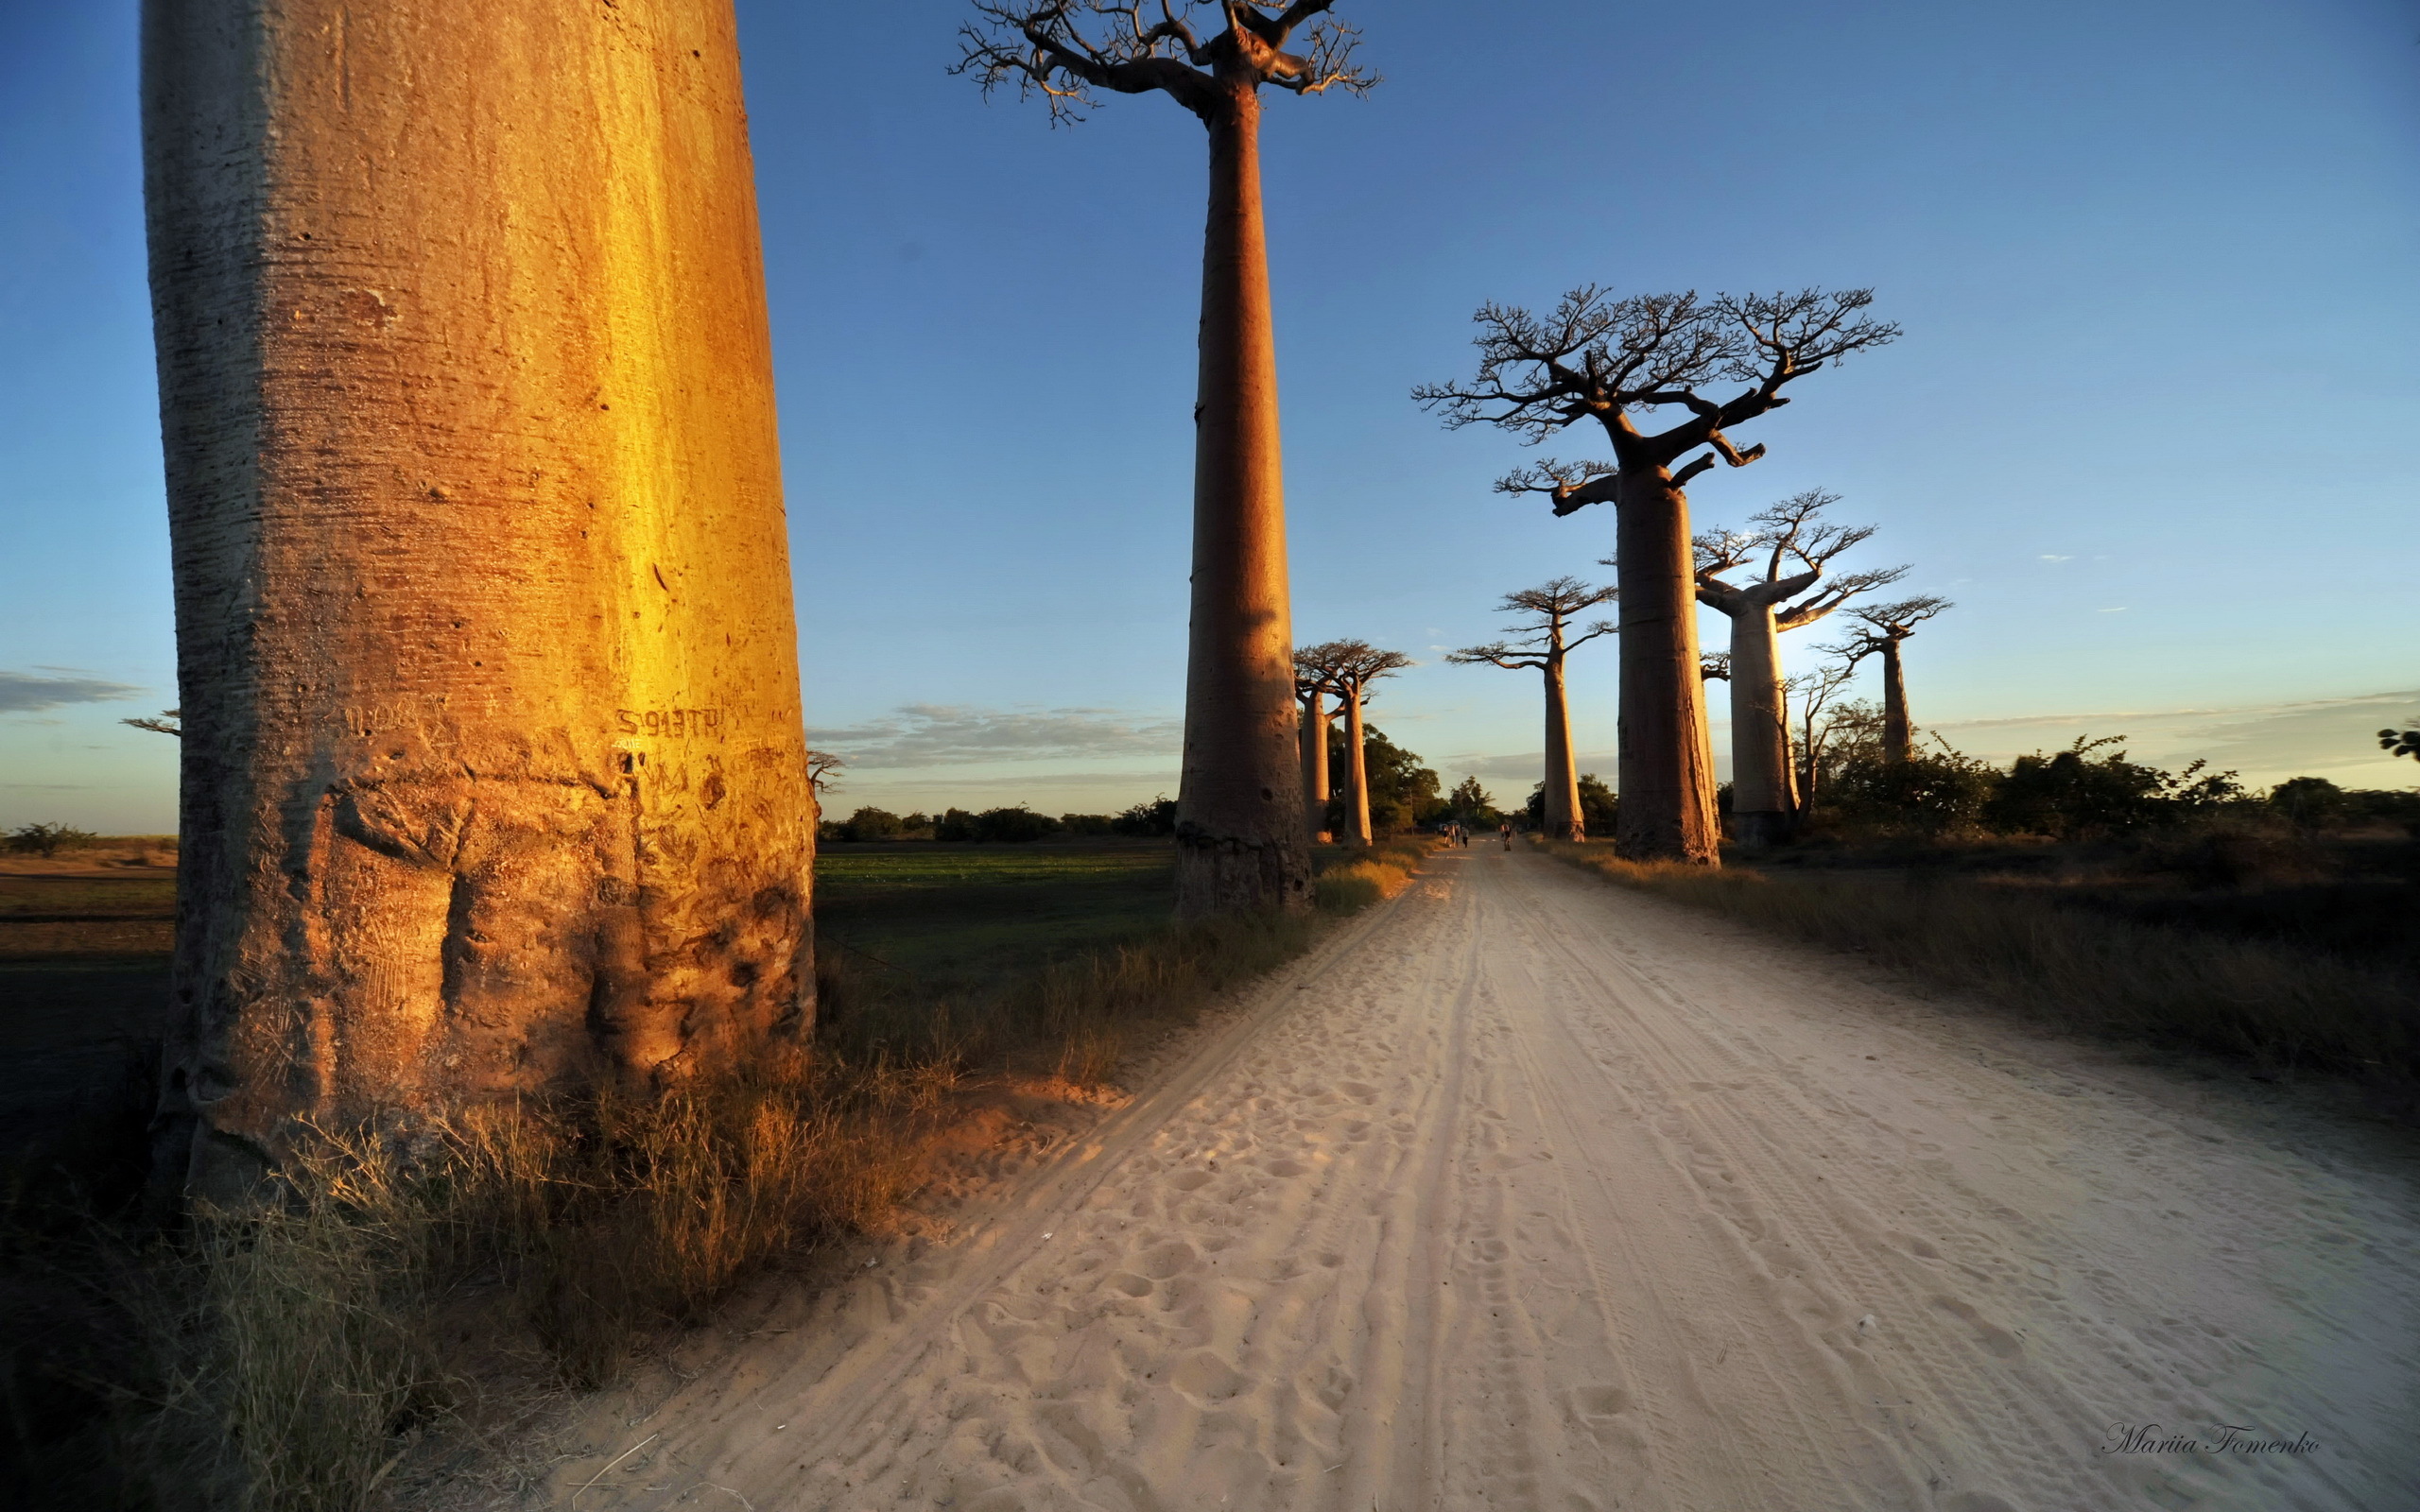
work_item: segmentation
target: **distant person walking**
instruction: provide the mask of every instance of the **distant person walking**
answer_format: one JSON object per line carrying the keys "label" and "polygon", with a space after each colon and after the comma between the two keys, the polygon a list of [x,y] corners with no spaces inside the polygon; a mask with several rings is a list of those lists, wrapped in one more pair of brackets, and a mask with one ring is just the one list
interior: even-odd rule
{"label": "distant person walking", "polygon": [[1501,822],[1499,826],[1499,833],[1504,850],[1510,851],[1512,833],[1512,827],[1509,819]]}

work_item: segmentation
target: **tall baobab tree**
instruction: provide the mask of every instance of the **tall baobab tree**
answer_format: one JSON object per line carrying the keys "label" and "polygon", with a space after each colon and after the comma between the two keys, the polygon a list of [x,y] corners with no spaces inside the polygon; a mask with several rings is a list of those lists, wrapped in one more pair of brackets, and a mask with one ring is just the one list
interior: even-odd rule
{"label": "tall baobab tree", "polygon": [[1882,750],[1885,761],[1905,762],[1912,755],[1912,729],[1905,689],[1901,646],[1921,624],[1953,606],[1950,600],[1933,595],[1919,595],[1884,604],[1866,606],[1852,611],[1851,617],[1858,623],[1843,644],[1824,649],[1847,656],[1853,664],[1868,656],[1880,657],[1884,683]]}
{"label": "tall baobab tree", "polygon": [[[1727,667],[1733,759],[1732,833],[1741,844],[1754,849],[1787,842],[1795,827],[1787,707],[1778,653],[1778,636],[1822,620],[1862,593],[1898,580],[1909,570],[1903,566],[1824,577],[1829,562],[1874,534],[1871,526],[1844,526],[1820,518],[1839,496],[1810,489],[1751,516],[1749,533],[1715,530],[1695,538],[1698,602],[1725,614],[1732,627]],[[1736,584],[1723,576],[1749,567],[1758,576]]]}
{"label": "tall baobab tree", "polygon": [[754,194],[731,0],[663,0],[609,8],[430,0],[372,7],[329,0],[146,0],[142,85],[148,245],[178,622],[183,858],[159,1156],[196,1195],[237,1200],[313,1126],[388,1119],[605,1079],[642,1089],[811,1022],[811,816]]}
{"label": "tall baobab tree", "polygon": [[[986,93],[1006,83],[1044,97],[1055,121],[1077,121],[1100,89],[1126,94],[1166,93],[1207,128],[1210,170],[1200,330],[1190,624],[1184,761],[1179,799],[1177,906],[1179,916],[1310,904],[1308,852],[1299,816],[1278,402],[1257,150],[1262,86],[1305,94],[1365,91],[1377,80],[1352,63],[1356,31],[1324,16],[1332,0],[1298,0],[1281,9],[1236,0],[1163,0],[1149,22],[1141,0],[977,0],[957,71],[977,77]],[[1224,27],[1205,39],[1191,19],[1204,11]]]}
{"label": "tall baobab tree", "polygon": [[1373,843],[1363,713],[1374,683],[1415,663],[1402,653],[1375,648],[1360,640],[1338,640],[1305,648],[1298,655],[1307,673],[1321,677],[1339,699],[1346,729],[1347,765],[1346,778],[1347,826],[1350,843],[1366,848]]}
{"label": "tall baobab tree", "polygon": [[1339,691],[1325,673],[1305,661],[1299,650],[1295,658],[1295,691],[1300,709],[1299,747],[1306,839],[1314,844],[1327,839],[1326,811],[1331,790],[1328,753],[1328,735],[1333,717],[1325,700]]}
{"label": "tall baobab tree", "polygon": [[[1782,387],[1853,352],[1890,342],[1898,328],[1869,318],[1867,289],[1700,298],[1694,292],[1620,298],[1588,285],[1567,294],[1543,319],[1525,308],[1486,303],[1476,314],[1480,362],[1471,381],[1419,387],[1413,396],[1453,428],[1485,421],[1537,444],[1582,421],[1596,421],[1612,444],[1612,461],[1545,461],[1515,470],[1496,484],[1501,492],[1547,494],[1558,517],[1601,501],[1615,504],[1620,640],[1617,851],[1627,857],[1718,865],[1720,837],[1705,735],[1686,483],[1718,460],[1742,467],[1764,454],[1761,444],[1741,452],[1727,432],[1789,402]],[[1688,419],[1660,431],[1641,430],[1640,412],[1667,406],[1687,410]],[[1746,386],[1719,403],[1700,391],[1725,381]]]}
{"label": "tall baobab tree", "polygon": [[1545,692],[1544,831],[1548,837],[1576,842],[1585,839],[1584,816],[1580,803],[1568,711],[1564,662],[1570,651],[1616,628],[1611,622],[1598,620],[1572,635],[1571,624],[1579,614],[1616,598],[1616,588],[1593,586],[1565,575],[1540,586],[1505,595],[1498,610],[1535,616],[1531,621],[1510,627],[1518,640],[1506,640],[1450,652],[1445,660],[1452,664],[1489,664],[1509,669],[1536,670],[1542,673]]}

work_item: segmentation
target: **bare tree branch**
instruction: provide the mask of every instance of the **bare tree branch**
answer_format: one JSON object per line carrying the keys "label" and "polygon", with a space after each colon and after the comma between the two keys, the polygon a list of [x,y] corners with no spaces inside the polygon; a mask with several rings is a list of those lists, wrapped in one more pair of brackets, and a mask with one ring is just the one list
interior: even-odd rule
{"label": "bare tree branch", "polygon": [[1369,685],[1400,670],[1416,664],[1407,654],[1375,648],[1362,640],[1336,640],[1300,648],[1295,652],[1298,683],[1306,674],[1325,679],[1330,691],[1342,696],[1358,696],[1365,703],[1370,696]]}
{"label": "bare tree branch", "polygon": [[[1022,98],[1043,94],[1054,124],[1075,124],[1099,103],[1096,90],[1125,94],[1164,93],[1206,120],[1215,115],[1231,91],[1269,85],[1298,94],[1364,93],[1380,80],[1352,60],[1360,36],[1355,27],[1326,16],[1333,0],[1301,0],[1274,14],[1246,0],[1160,0],[1150,20],[1138,0],[974,0],[977,20],[959,27],[960,57],[950,72],[975,77],[985,93],[1012,84]],[[1224,27],[1203,42],[1191,18],[1204,10]],[[1312,23],[1296,52],[1285,50],[1306,21]]]}
{"label": "bare tree branch", "polygon": [[[1584,419],[1595,418],[1614,441],[1617,468],[1666,468],[1702,445],[1712,451],[1684,465],[1673,478],[1675,487],[1720,460],[1736,468],[1755,461],[1765,449],[1735,447],[1725,431],[1788,403],[1781,387],[1854,352],[1889,343],[1898,329],[1866,315],[1872,292],[1860,289],[1701,298],[1694,292],[1617,298],[1590,284],[1567,293],[1547,318],[1521,307],[1485,303],[1476,314],[1479,365],[1471,380],[1416,387],[1412,397],[1452,429],[1479,422],[1497,425],[1534,444]],[[1575,485],[1550,475],[1504,490],[1548,492],[1559,513],[1570,512]],[[1651,435],[1639,430],[1634,414],[1665,406],[1688,409],[1688,421]],[[1720,404],[1701,391],[1721,381],[1744,383],[1745,389]]]}

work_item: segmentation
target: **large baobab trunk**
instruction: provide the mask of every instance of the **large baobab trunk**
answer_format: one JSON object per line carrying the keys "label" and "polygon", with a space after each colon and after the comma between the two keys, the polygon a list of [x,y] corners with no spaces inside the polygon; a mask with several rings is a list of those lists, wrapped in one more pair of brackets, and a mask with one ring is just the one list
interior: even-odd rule
{"label": "large baobab trunk", "polygon": [[1284,522],[1278,401],[1257,158],[1258,97],[1250,88],[1236,88],[1209,124],[1210,177],[1200,340],[1193,563],[1184,750],[1178,824],[1177,907],[1180,918],[1262,908],[1306,909],[1310,901],[1308,852],[1298,810],[1292,653]]}
{"label": "large baobab trunk", "polygon": [[1584,817],[1578,795],[1576,765],[1572,747],[1564,662],[1553,657],[1542,669],[1545,685],[1544,827],[1548,837],[1574,842],[1585,839]]}
{"label": "large baobab trunk", "polygon": [[1743,846],[1759,847],[1787,843],[1792,832],[1794,813],[1774,609],[1757,594],[1743,594],[1732,613],[1730,692],[1733,760],[1733,834]]}
{"label": "large baobab trunk", "polygon": [[267,0],[147,0],[144,27],[145,167],[183,709],[183,868],[161,1148],[200,1197],[233,1197],[279,1162],[304,1124],[388,1120],[607,1078],[643,1087],[810,1022],[812,828],[752,175],[730,0],[654,0],[614,7]]}
{"label": "large baobab trunk", "polygon": [[1616,535],[1621,653],[1619,672],[1617,853],[1627,859],[1719,865],[1720,841],[1695,610],[1694,568],[1685,497],[1661,467],[1625,470],[1618,484]]}
{"label": "large baobab trunk", "polygon": [[1884,758],[1889,761],[1905,762],[1912,756],[1912,731],[1904,682],[1900,642],[1894,638],[1884,638],[1877,648],[1882,663],[1884,699],[1882,741]]}
{"label": "large baobab trunk", "polygon": [[1358,687],[1348,687],[1342,696],[1345,715],[1347,753],[1347,820],[1350,844],[1369,848],[1374,841],[1370,806],[1362,702]]}
{"label": "large baobab trunk", "polygon": [[1300,743],[1306,840],[1316,844],[1327,837],[1326,810],[1331,789],[1327,752],[1329,717],[1326,711],[1323,692],[1313,690],[1304,701]]}

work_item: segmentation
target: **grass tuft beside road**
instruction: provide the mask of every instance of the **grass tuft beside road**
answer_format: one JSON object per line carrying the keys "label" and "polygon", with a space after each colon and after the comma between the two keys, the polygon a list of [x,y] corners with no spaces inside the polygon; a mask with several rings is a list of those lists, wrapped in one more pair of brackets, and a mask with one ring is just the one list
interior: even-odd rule
{"label": "grass tuft beside road", "polygon": [[1547,852],[1622,885],[1920,973],[1945,987],[1973,991],[2051,1021],[2097,1032],[2162,1040],[2248,1058],[2268,1069],[2343,1072],[2404,1084],[2420,1075],[2420,1005],[2412,982],[2398,973],[2256,937],[2238,938],[2146,923],[2063,905],[2048,891],[1921,870],[1864,875],[1845,871],[1788,873],[1623,862],[1606,846],[1548,843]]}
{"label": "grass tuft beside road", "polygon": [[[602,1385],[673,1331],[699,1322],[746,1277],[878,1221],[924,1180],[939,1140],[1003,1100],[1039,1096],[1095,1101],[1129,1053],[1191,1018],[1206,1002],[1303,952],[1322,932],[1318,915],[1170,923],[1173,858],[1167,846],[921,847],[843,849],[819,862],[819,1031],[813,1046],[781,1047],[644,1099],[606,1093],[476,1109],[414,1134],[407,1147],[369,1130],[328,1129],[276,1207],[240,1213],[202,1213],[175,1240],[148,1244],[90,1227],[72,1244],[26,1242],[16,1256],[54,1267],[78,1243],[85,1272],[106,1276],[110,1320],[89,1331],[78,1369],[108,1380],[112,1409],[47,1452],[84,1462],[53,1478],[66,1500],[283,1512],[363,1507],[426,1473],[413,1442],[459,1443],[492,1431],[498,1372],[550,1378],[554,1390]],[[1430,846],[1418,840],[1320,855],[1320,915],[1346,915],[1400,892]],[[2,1360],[13,1386],[36,1386],[43,1367],[15,1353]]]}

